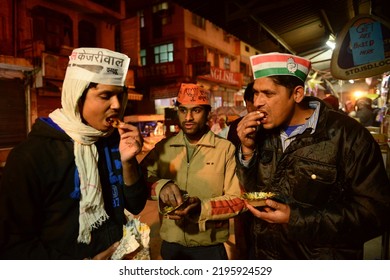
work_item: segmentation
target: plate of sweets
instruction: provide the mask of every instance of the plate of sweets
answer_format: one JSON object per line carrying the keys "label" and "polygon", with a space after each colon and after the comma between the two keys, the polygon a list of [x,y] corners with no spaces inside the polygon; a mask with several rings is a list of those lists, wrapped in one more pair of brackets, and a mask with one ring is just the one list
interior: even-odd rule
{"label": "plate of sweets", "polygon": [[248,193],[244,193],[242,196],[243,199],[247,200],[248,203],[253,206],[256,207],[266,206],[266,202],[265,204],[266,199],[272,199],[277,197],[277,195],[275,193],[271,192],[246,192]]}

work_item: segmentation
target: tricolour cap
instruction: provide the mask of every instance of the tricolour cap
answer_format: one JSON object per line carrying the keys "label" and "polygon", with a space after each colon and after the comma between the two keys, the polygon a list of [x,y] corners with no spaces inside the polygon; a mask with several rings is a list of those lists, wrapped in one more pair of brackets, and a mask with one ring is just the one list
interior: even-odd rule
{"label": "tricolour cap", "polygon": [[78,48],[73,50],[71,55],[69,57],[69,63],[66,72],[65,78],[68,79],[84,80],[96,83],[119,86],[124,86],[127,73],[130,62],[130,58],[124,54],[101,48]]}
{"label": "tricolour cap", "polygon": [[271,76],[280,75],[289,75],[294,76],[304,81],[305,81],[310,70],[311,66],[311,62],[307,59],[289,54],[281,53],[269,53],[267,54],[263,54],[252,56],[250,58],[254,79]]}
{"label": "tricolour cap", "polygon": [[207,91],[203,88],[202,88],[195,84],[187,83],[182,83],[180,87],[177,99],[177,103],[178,102],[184,105],[210,105],[210,99],[208,91]]}

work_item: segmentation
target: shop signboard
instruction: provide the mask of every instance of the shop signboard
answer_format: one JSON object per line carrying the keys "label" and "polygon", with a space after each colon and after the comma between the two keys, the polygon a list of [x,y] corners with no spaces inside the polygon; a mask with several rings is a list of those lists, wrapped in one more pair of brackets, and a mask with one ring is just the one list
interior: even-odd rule
{"label": "shop signboard", "polygon": [[345,26],[336,39],[336,47],[332,54],[331,65],[331,72],[333,77],[339,79],[344,80],[357,79],[376,76],[390,70],[390,27],[389,23],[381,21],[382,20],[372,15],[360,15],[355,17]]}
{"label": "shop signboard", "polygon": [[210,69],[210,73],[206,75],[200,76],[199,75],[200,78],[219,83],[236,86],[240,88],[243,83],[243,77],[242,73],[235,72],[231,72],[227,70],[211,66]]}

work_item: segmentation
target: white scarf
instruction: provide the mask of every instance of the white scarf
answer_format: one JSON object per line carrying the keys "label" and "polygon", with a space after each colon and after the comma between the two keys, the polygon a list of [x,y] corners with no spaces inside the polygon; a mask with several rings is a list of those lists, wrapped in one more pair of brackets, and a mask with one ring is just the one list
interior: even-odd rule
{"label": "white scarf", "polygon": [[86,125],[82,122],[78,106],[79,99],[84,91],[89,85],[89,81],[66,79],[64,81],[62,95],[62,108],[52,112],[49,117],[67,133],[74,141],[74,150],[75,162],[80,178],[80,188],[81,196],[80,200],[79,229],[78,242],[89,244],[91,240],[91,230],[100,226],[108,217],[107,213],[105,212],[101,186],[98,169],[98,156],[97,149],[94,143],[101,137],[109,135],[113,131],[108,132],[104,132],[97,130],[90,126]]}

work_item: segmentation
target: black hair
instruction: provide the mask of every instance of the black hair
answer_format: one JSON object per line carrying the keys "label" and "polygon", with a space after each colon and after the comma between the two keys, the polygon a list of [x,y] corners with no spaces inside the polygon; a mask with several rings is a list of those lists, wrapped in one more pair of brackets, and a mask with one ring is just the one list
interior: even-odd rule
{"label": "black hair", "polygon": [[79,105],[84,104],[87,93],[90,88],[94,88],[96,87],[98,83],[90,82],[89,84],[84,90],[82,94],[79,99]]}
{"label": "black hair", "polygon": [[297,86],[301,86],[304,87],[304,81],[295,76],[287,75],[274,75],[276,76],[272,76],[268,77],[270,78],[277,84],[285,87],[289,89],[290,91],[291,94]]}
{"label": "black hair", "polygon": [[254,100],[254,92],[253,88],[254,82],[249,82],[244,92],[244,100],[247,101],[253,102]]}
{"label": "black hair", "polygon": [[358,110],[360,110],[364,108],[372,109],[372,100],[370,98],[366,97],[362,97],[358,99],[357,99],[355,104]]}

